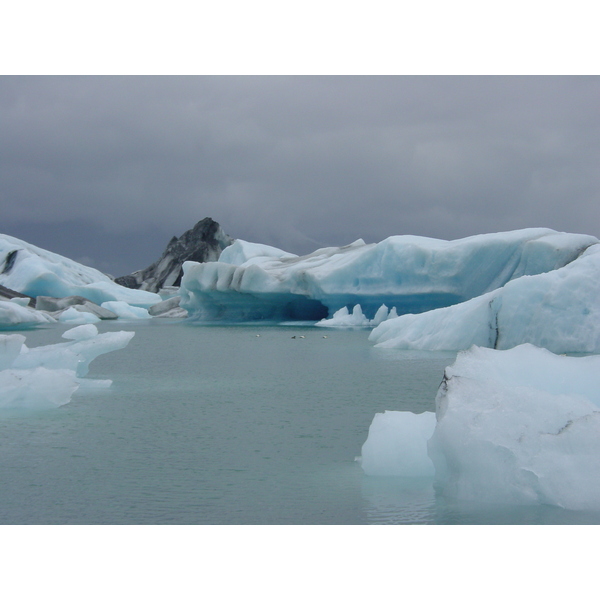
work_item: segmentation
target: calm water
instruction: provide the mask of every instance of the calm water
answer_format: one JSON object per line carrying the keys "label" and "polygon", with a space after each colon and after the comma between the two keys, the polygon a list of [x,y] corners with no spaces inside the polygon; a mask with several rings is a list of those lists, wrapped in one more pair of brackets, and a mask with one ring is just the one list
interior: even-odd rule
{"label": "calm water", "polygon": [[[0,418],[0,524],[302,524],[599,523],[600,516],[545,507],[513,508],[452,503],[435,497],[430,482],[366,477],[356,461],[375,413],[387,410],[431,411],[444,367],[455,359],[452,353],[416,353],[374,349],[367,340],[367,331],[340,331],[294,326],[200,326],[157,320],[140,323],[100,324],[99,330],[136,330],[136,335],[127,348],[95,359],[88,377],[113,379],[110,390],[75,395],[70,403],[56,410]],[[64,326],[26,332],[29,346],[59,342]]]}

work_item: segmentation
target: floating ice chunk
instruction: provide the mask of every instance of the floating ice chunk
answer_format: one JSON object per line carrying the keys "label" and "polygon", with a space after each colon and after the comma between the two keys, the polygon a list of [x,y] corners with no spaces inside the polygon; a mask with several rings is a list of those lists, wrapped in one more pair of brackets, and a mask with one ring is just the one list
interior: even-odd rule
{"label": "floating ice chunk", "polygon": [[55,323],[55,319],[46,313],[29,308],[17,302],[13,302],[12,300],[6,301],[0,300],[0,328],[29,327],[42,324]]}
{"label": "floating ice chunk", "polygon": [[324,327],[369,327],[370,321],[365,317],[359,304],[354,306],[352,313],[345,306],[336,311],[331,319],[324,319],[314,324],[317,326]]}
{"label": "floating ice chunk", "polygon": [[151,318],[151,316],[146,308],[132,306],[122,301],[106,301],[101,304],[101,307],[109,310],[118,315],[119,318],[126,319],[146,319]]}
{"label": "floating ice chunk", "polygon": [[448,367],[437,395],[435,421],[424,412],[419,430],[413,414],[388,412],[375,416],[363,449],[362,466],[366,473],[372,475],[405,475],[411,470],[402,461],[413,460],[425,471],[427,466],[422,444],[428,436],[427,452],[435,471],[435,485],[439,492],[449,497],[470,501],[512,504],[549,504],[573,510],[600,510],[600,388],[597,374],[600,368],[600,356],[578,357],[557,356],[546,350],[526,344],[504,351],[474,347],[459,354],[454,364]]}
{"label": "floating ice chunk", "polygon": [[111,332],[100,335],[94,325],[82,325],[64,333],[62,336],[72,341],[29,349],[24,343],[26,337],[18,334],[8,335],[0,335],[0,409],[39,409],[59,406],[70,401],[72,394],[78,389],[86,390],[105,389],[111,385],[111,380],[93,380],[81,379],[87,374],[90,362],[98,355],[125,347],[133,336],[135,332]]}
{"label": "floating ice chunk", "polygon": [[99,355],[119,349],[124,348],[134,336],[134,332],[121,331],[117,332],[107,332],[90,338],[80,339],[52,345],[29,348],[27,352],[22,352],[14,361],[13,368],[28,369],[40,366],[53,369],[64,368],[75,371],[78,377],[84,377],[88,372],[90,362]]}
{"label": "floating ice chunk", "polygon": [[596,244],[587,249],[580,257],[563,267],[550,272],[517,279],[508,283],[502,288],[460,304],[416,315],[405,315],[384,322],[371,332],[369,340],[381,347],[390,347],[406,349],[453,350],[468,349],[472,344],[499,349],[507,349],[523,343],[531,343],[557,353],[600,352],[600,245]]}
{"label": "floating ice chunk", "polygon": [[375,314],[374,318],[368,323],[373,327],[378,325],[389,317],[389,311],[388,307],[384,304],[382,304]]}
{"label": "floating ice chunk", "polygon": [[97,270],[10,236],[0,234],[0,284],[32,297],[49,296],[57,298],[78,295],[99,304],[105,301],[120,300],[136,306],[148,307],[161,301],[160,296],[146,291],[129,289],[115,283],[106,275]]}
{"label": "floating ice chunk", "polygon": [[0,370],[6,369],[12,366],[13,362],[20,353],[23,345],[26,339],[25,336],[18,334],[14,334],[8,335],[0,334]]}
{"label": "floating ice chunk", "polygon": [[60,313],[58,317],[59,322],[63,323],[76,324],[96,323],[101,320],[99,317],[90,312],[84,311],[80,311],[74,306],[72,306]]}
{"label": "floating ice chunk", "polygon": [[435,413],[427,412],[416,414],[410,412],[387,411],[376,414],[370,427],[368,437],[362,448],[361,465],[366,474],[372,476],[433,477],[434,473],[434,466],[427,452],[427,442],[432,435],[436,424]]}
{"label": "floating ice chunk", "polygon": [[369,335],[369,341],[382,348],[393,348],[423,350],[445,350],[466,349],[473,345],[493,347],[497,338],[496,325],[497,290],[466,302],[450,307],[442,308],[419,314],[408,314],[388,319],[377,326]]}
{"label": "floating ice chunk", "polygon": [[115,283],[111,280],[106,281],[100,281],[89,284],[84,288],[83,293],[78,294],[87,298],[93,302],[101,306],[103,302],[116,301],[124,302],[133,307],[149,308],[162,300],[159,294],[142,290],[126,288]]}
{"label": "floating ice chunk", "polygon": [[374,327],[378,325],[382,322],[391,317],[392,318],[397,316],[395,307],[390,311],[386,305],[382,304],[375,314],[374,319],[368,319],[362,311],[360,304],[354,306],[352,313],[348,311],[347,307],[343,307],[334,313],[333,317],[329,319],[323,319],[314,324],[320,327]]}
{"label": "floating ice chunk", "polygon": [[75,327],[64,332],[61,337],[65,339],[72,340],[80,341],[92,338],[98,336],[98,330],[96,326],[92,324],[87,324]]}
{"label": "floating ice chunk", "polygon": [[10,369],[0,371],[0,408],[5,409],[15,408],[22,409],[45,409],[60,406],[69,402],[73,393],[78,389],[79,385],[73,371],[62,369],[49,369],[42,367],[24,370]]}
{"label": "floating ice chunk", "polygon": [[436,398],[437,426],[428,447],[435,466],[437,484],[445,495],[462,499],[519,504],[550,504],[569,509],[600,509],[600,391],[597,374],[600,368],[600,356],[580,357],[562,357],[527,344],[505,351],[475,348],[459,354],[455,363],[446,369],[445,378]]}

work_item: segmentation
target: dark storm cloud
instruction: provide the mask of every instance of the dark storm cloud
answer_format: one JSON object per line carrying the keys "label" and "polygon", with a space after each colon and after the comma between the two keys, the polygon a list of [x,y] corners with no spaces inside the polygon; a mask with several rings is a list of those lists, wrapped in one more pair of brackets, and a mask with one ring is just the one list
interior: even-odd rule
{"label": "dark storm cloud", "polygon": [[450,239],[478,233],[538,226],[600,235],[599,116],[600,78],[592,77],[265,77],[0,77],[0,198],[2,231],[119,274],[152,263],[172,235],[179,235],[206,215],[218,220],[230,235],[303,253],[320,246],[350,243],[359,237],[376,242],[390,235],[408,233]]}

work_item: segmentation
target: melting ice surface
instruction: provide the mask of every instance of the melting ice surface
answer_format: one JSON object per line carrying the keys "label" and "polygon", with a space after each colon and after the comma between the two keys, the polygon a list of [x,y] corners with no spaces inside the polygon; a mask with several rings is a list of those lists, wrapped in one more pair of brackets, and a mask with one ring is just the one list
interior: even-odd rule
{"label": "melting ice surface", "polygon": [[99,334],[95,325],[87,324],[65,331],[62,337],[68,340],[62,343],[30,348],[25,345],[26,337],[20,334],[0,334],[0,409],[42,409],[60,406],[69,402],[74,392],[81,387],[86,388],[104,388],[110,386],[111,380],[88,380],[82,379],[88,372],[90,362],[102,354],[123,348],[129,343],[135,332],[124,331]]}
{"label": "melting ice surface", "polygon": [[361,465],[367,474],[407,477],[427,477],[435,474],[435,484],[442,496],[467,501],[528,505],[551,505],[573,510],[600,509],[600,389],[599,382],[600,356],[575,357],[557,356],[546,350],[527,344],[505,351],[474,347],[459,354],[454,364],[446,368],[444,380],[436,397],[436,413],[387,412],[376,415],[363,448]]}

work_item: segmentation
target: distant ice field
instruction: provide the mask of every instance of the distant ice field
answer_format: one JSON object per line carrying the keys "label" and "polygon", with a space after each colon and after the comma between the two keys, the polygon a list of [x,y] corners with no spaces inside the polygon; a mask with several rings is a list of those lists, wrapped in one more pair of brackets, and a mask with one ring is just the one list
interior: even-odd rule
{"label": "distant ice field", "polygon": [[[90,366],[89,378],[113,380],[110,389],[74,395],[70,403],[53,410],[0,416],[0,524],[301,524],[600,523],[600,514],[540,506],[516,507],[451,501],[437,498],[426,480],[366,476],[355,458],[360,455],[374,415],[388,410],[421,412],[434,410],[434,400],[445,367],[454,361],[455,353],[373,348],[364,330],[329,330],[305,326],[215,326],[156,321],[97,323],[99,332],[125,330],[137,332],[127,348],[98,357]],[[28,347],[59,342],[67,326],[56,326],[25,332]]]}

